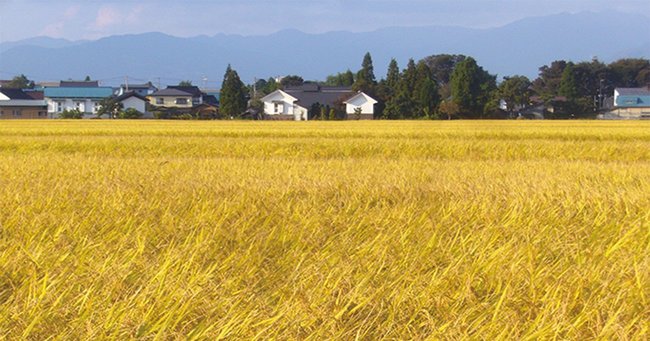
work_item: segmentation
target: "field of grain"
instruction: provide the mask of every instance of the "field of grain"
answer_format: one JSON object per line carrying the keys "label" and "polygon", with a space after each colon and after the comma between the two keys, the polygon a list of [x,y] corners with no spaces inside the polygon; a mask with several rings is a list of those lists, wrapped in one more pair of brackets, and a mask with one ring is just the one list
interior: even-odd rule
{"label": "field of grain", "polygon": [[58,121],[5,121],[0,124],[0,339],[66,340],[83,339],[367,339],[646,339],[650,334],[650,122],[470,122],[264,122]]}

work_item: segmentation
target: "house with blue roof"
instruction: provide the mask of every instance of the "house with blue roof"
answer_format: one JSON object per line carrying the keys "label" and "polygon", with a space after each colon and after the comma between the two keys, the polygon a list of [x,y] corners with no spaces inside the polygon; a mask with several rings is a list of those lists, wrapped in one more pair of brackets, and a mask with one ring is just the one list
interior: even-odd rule
{"label": "house with blue roof", "polygon": [[65,110],[72,110],[76,109],[82,112],[87,117],[92,117],[98,110],[100,101],[113,95],[113,87],[97,87],[48,87],[44,89],[44,97],[48,106],[48,116],[51,118],[58,118],[60,114]]}
{"label": "house with blue roof", "polygon": [[604,118],[615,119],[650,119],[650,87],[646,87],[642,88],[616,88],[614,92],[613,109],[602,117]]}

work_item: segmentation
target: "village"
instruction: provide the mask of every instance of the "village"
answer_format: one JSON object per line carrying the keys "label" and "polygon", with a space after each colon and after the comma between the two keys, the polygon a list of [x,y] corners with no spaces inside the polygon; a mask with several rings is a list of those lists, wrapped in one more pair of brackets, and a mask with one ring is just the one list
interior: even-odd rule
{"label": "village", "polygon": [[21,75],[11,80],[0,80],[0,119],[234,119],[307,121],[314,120],[429,119],[606,119],[612,120],[650,119],[650,63],[643,59],[624,59],[606,65],[596,60],[578,63],[556,61],[540,68],[540,77],[532,82],[523,76],[504,77],[497,85],[496,77],[481,68],[473,58],[460,55],[441,55],[431,56],[417,62],[411,59],[404,70],[400,71],[395,60],[391,61],[385,79],[376,80],[370,55],[366,53],[361,68],[355,75],[350,70],[327,77],[327,81],[306,81],[295,75],[257,80],[251,85],[245,85],[228,65],[221,89],[210,89],[193,85],[191,81],[181,81],[178,85],[156,86],[151,82],[129,85],[128,80],[118,86],[108,86],[95,79],[34,82]]}

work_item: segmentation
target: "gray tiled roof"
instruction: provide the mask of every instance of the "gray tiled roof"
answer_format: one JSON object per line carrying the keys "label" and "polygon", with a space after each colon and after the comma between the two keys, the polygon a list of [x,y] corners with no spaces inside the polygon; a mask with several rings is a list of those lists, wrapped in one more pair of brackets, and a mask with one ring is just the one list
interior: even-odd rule
{"label": "gray tiled roof", "polygon": [[171,88],[167,88],[167,89],[160,90],[150,95],[151,96],[193,96],[190,93],[176,89]]}
{"label": "gray tiled roof", "polygon": [[616,88],[616,91],[622,96],[650,96],[650,89],[648,88]]}
{"label": "gray tiled roof", "polygon": [[331,87],[319,86],[316,84],[306,84],[300,87],[289,87],[283,91],[299,100],[297,103],[301,106],[309,109],[313,104],[318,103],[327,106],[333,106],[348,99],[355,94],[350,88],[342,87]]}

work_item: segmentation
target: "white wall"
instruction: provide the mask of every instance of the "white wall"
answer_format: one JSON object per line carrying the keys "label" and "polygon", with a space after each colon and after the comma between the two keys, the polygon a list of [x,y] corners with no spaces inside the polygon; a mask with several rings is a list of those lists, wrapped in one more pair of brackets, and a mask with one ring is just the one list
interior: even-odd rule
{"label": "white wall", "polygon": [[136,97],[129,97],[121,102],[125,110],[129,108],[132,108],[142,113],[145,113],[146,108],[145,107],[145,101],[142,100]]}
{"label": "white wall", "polygon": [[[77,109],[77,103],[80,103],[79,110],[87,117],[92,117],[96,112],[96,105],[100,100],[84,99],[58,99],[46,98],[47,103],[48,107],[48,116],[51,118],[58,118],[59,114],[65,110],[72,110]],[[58,110],[57,105],[59,101],[61,104],[61,110]]]}
{"label": "white wall", "polygon": [[364,94],[359,95],[361,96],[356,96],[346,102],[346,113],[351,115],[356,113],[354,109],[361,108],[361,114],[374,114],[374,105],[376,101],[370,97]]}

